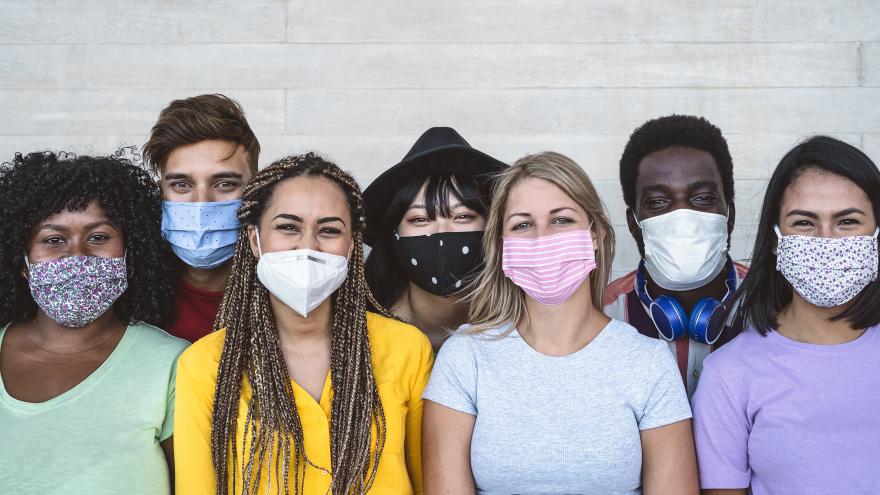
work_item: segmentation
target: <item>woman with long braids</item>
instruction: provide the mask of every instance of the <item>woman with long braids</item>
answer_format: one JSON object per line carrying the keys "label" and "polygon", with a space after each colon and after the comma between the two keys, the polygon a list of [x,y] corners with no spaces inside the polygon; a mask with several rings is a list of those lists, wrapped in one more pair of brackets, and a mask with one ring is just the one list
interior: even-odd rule
{"label": "woman with long braids", "polygon": [[434,359],[428,339],[414,327],[367,311],[368,302],[380,308],[369,292],[364,278],[363,255],[364,214],[360,190],[355,181],[338,167],[311,153],[283,158],[259,172],[245,190],[238,215],[241,225],[228,284],[215,327],[220,329],[198,341],[181,356],[178,369],[175,448],[178,493],[192,494],[405,494],[422,492],[420,453],[421,395]]}

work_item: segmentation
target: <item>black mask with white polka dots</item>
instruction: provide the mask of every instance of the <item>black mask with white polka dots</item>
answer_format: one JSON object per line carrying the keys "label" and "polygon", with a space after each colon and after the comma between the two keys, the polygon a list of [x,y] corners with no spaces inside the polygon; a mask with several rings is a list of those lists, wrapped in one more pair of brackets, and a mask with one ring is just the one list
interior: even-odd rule
{"label": "black mask with white polka dots", "polygon": [[482,246],[483,231],[472,231],[468,232],[445,232],[424,236],[401,237],[394,233],[394,248],[395,256],[399,264],[405,271],[409,280],[421,288],[433,294],[445,297],[460,291],[475,277],[483,262]]}

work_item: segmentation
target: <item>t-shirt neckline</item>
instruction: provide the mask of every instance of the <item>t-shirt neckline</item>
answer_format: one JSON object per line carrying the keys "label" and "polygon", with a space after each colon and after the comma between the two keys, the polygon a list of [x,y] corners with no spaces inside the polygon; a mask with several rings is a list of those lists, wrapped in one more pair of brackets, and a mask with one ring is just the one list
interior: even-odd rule
{"label": "t-shirt neckline", "polygon": [[786,346],[816,353],[827,354],[836,354],[849,352],[862,346],[874,339],[878,329],[878,326],[866,328],[863,334],[851,341],[838,344],[819,344],[807,343],[794,340],[783,335],[776,330],[772,330],[767,333],[767,337],[774,341]]}
{"label": "t-shirt neckline", "polygon": [[605,334],[610,334],[609,329],[616,320],[610,319],[595,336],[595,337],[579,349],[569,354],[561,356],[553,356],[542,353],[531,346],[521,335],[516,325],[512,325],[512,328],[510,336],[514,337],[519,341],[521,346],[524,346],[529,353],[542,359],[552,360],[560,362],[567,360],[575,359],[580,356],[589,352],[596,347],[596,344],[605,339]]}
{"label": "t-shirt neckline", "polygon": [[179,288],[183,291],[191,295],[209,300],[213,302],[222,300],[225,291],[211,291],[195,287],[181,279],[179,281]]}
{"label": "t-shirt neckline", "polygon": [[[41,412],[55,408],[74,400],[83,395],[96,384],[104,378],[125,353],[131,345],[132,339],[132,325],[127,325],[121,338],[114,349],[101,365],[78,384],[61,394],[46,401],[37,403],[19,400],[9,394],[0,374],[0,399],[13,409],[28,412]],[[11,323],[0,328],[0,352],[2,352],[2,344],[7,330]]]}

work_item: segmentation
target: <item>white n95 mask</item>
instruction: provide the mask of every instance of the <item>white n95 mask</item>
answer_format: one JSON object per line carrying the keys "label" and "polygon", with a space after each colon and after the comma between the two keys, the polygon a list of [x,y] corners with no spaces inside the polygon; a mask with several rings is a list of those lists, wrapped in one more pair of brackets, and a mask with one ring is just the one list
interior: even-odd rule
{"label": "white n95 mask", "polygon": [[704,286],[717,276],[724,267],[727,259],[727,245],[728,241],[727,216],[688,209],[679,209],[668,213],[636,222],[641,227],[644,246],[644,257],[645,267],[653,281],[659,286],[667,290],[680,291],[689,290]]}
{"label": "white n95 mask", "polygon": [[259,240],[259,233],[257,233],[258,249],[261,255],[257,265],[257,275],[259,280],[268,291],[297,313],[305,317],[338,289],[344,282],[348,273],[348,259],[342,256],[306,249],[301,249],[266,253],[262,253]]}

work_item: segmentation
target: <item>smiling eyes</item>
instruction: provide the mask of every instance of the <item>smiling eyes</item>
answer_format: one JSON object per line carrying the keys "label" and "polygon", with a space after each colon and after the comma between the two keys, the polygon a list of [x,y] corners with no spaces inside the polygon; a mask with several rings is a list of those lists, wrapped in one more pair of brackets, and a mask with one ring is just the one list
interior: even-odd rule
{"label": "smiling eyes", "polygon": [[[863,223],[859,220],[854,218],[843,218],[837,222],[836,226],[841,227],[852,227],[861,225]],[[812,227],[816,227],[815,222],[810,220],[803,219],[793,221],[791,225],[798,228],[807,229]]]}
{"label": "smiling eyes", "polygon": [[[294,223],[284,223],[273,226],[274,230],[280,231],[285,234],[296,234],[301,233],[300,227]],[[343,234],[342,230],[336,227],[328,226],[323,226],[318,230],[318,234],[327,237],[334,237]]]}
{"label": "smiling eyes", "polygon": [[[479,216],[475,213],[471,212],[463,212],[453,216],[452,219],[455,223],[466,224],[476,220]],[[412,225],[423,225],[431,223],[432,220],[425,215],[414,215],[407,218],[406,222]]]}
{"label": "smiling eyes", "polygon": [[[570,224],[575,223],[575,220],[569,217],[559,216],[552,219],[550,223],[552,225],[562,226]],[[530,228],[534,225],[532,221],[521,221],[523,222],[518,222],[511,227],[511,231],[522,231],[526,230]]]}

